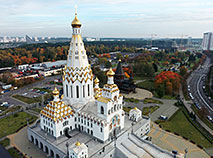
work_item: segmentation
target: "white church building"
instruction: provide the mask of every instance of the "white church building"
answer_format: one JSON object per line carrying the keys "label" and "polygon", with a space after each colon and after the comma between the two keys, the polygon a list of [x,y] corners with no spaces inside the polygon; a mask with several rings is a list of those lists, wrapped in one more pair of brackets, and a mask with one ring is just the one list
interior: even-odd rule
{"label": "white church building", "polygon": [[[99,81],[97,77],[93,80],[94,78],[81,35],[81,24],[77,17],[77,13],[75,13],[75,17],[71,24],[73,29],[72,38],[68,55],[67,56],[67,62],[63,70],[63,95],[59,96],[59,90],[55,87],[52,93],[53,95],[53,100],[48,104],[43,109],[40,113],[40,119],[33,125],[28,127],[28,139],[35,144],[42,150],[47,153],[48,157],[61,158],[69,157],[70,158],[87,158],[89,154],[92,157],[100,157],[95,155],[102,153],[106,155],[101,157],[107,158],[110,157],[114,157],[112,153],[120,150],[115,150],[115,147],[111,145],[105,145],[109,142],[112,142],[119,134],[126,133],[131,127],[131,122],[127,116],[125,121],[125,114],[123,110],[123,97],[120,93],[118,86],[114,82],[114,73],[111,68],[106,74],[108,79],[106,84],[101,89],[99,86]],[[138,137],[142,137],[144,132],[146,135],[150,130],[150,119],[142,119],[141,112],[139,109],[131,110],[130,118],[137,122],[139,122],[136,129]],[[110,152],[108,149],[105,153],[105,148],[110,148]],[[124,128],[124,122],[126,122],[126,126]]]}

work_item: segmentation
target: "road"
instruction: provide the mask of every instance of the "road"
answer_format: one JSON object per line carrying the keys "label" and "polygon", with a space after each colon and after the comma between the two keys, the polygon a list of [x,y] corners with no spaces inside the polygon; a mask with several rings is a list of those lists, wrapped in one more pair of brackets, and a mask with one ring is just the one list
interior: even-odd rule
{"label": "road", "polygon": [[14,90],[2,95],[0,95],[0,102],[5,102],[5,101],[16,106],[16,105],[20,105],[24,107],[26,107],[28,104],[22,102],[16,99],[12,98],[12,95],[18,94],[20,95],[26,92],[27,89],[31,89],[35,87],[37,87],[41,85],[43,85],[47,82],[48,82],[52,81],[56,79],[60,79],[61,77],[61,75],[56,75],[58,76],[53,76],[44,78],[44,80],[38,81],[32,84],[28,85],[25,86],[16,90]]}
{"label": "road", "polygon": [[192,99],[195,104],[196,102],[198,106],[201,107],[206,107],[211,115],[213,116],[213,103],[206,95],[204,91],[203,86],[205,85],[205,81],[204,79],[206,75],[208,72],[210,65],[210,60],[211,59],[207,58],[202,68],[199,68],[193,72],[187,80],[187,85],[191,86],[190,87],[190,92],[192,95],[194,99]]}

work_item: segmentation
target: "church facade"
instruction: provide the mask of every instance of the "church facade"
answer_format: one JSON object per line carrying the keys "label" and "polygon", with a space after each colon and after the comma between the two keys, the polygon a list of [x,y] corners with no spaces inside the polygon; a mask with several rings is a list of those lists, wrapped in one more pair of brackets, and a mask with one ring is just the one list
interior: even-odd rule
{"label": "church facade", "polygon": [[124,112],[122,109],[123,97],[120,93],[118,86],[114,82],[114,73],[111,68],[107,73],[108,80],[102,89],[99,86],[99,81],[97,78],[93,82],[93,74],[87,56],[83,41],[81,35],[81,24],[77,17],[77,12],[73,21],[72,22],[72,27],[73,31],[72,38],[65,68],[64,68],[62,77],[63,81],[63,95],[59,98],[59,92],[56,87],[52,93],[54,98],[41,112],[40,115],[40,126],[42,130],[56,139],[61,136],[65,135],[69,137],[69,133],[75,130],[86,133],[96,138],[101,142],[105,142],[111,139],[117,135],[124,127]]}

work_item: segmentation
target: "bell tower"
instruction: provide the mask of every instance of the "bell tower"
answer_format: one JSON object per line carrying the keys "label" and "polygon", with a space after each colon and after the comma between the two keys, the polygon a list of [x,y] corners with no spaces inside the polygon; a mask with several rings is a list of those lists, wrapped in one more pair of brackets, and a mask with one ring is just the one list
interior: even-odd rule
{"label": "bell tower", "polygon": [[81,27],[82,25],[77,16],[77,10],[75,13],[75,17],[71,24],[72,28],[72,39],[70,43],[70,47],[69,52],[67,58],[67,63],[64,69],[63,73],[63,82],[64,100],[67,104],[71,105],[74,108],[79,109],[83,106],[89,102],[94,100],[93,91],[93,76],[90,64],[89,64],[86,52],[83,41],[81,35]]}

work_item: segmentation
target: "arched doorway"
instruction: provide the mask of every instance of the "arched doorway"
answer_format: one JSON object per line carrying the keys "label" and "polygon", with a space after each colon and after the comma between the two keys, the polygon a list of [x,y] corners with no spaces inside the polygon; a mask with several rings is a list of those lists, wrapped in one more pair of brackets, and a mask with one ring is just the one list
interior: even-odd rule
{"label": "arched doorway", "polygon": [[38,140],[36,138],[35,141],[36,146],[38,146]]}
{"label": "arched doorway", "polygon": [[35,137],[31,136],[31,142],[34,142],[34,138]]}
{"label": "arched doorway", "polygon": [[61,157],[57,154],[56,153],[56,158],[60,158]]}
{"label": "arched doorway", "polygon": [[43,151],[43,144],[44,143],[40,142],[40,147]]}
{"label": "arched doorway", "polygon": [[53,157],[54,157],[54,153],[53,150],[50,150],[50,156]]}
{"label": "arched doorway", "polygon": [[68,127],[64,129],[64,133],[67,138],[71,138],[72,137],[69,133],[69,128]]}
{"label": "arched doorway", "polygon": [[47,146],[45,146],[45,153],[49,154],[49,150]]}

